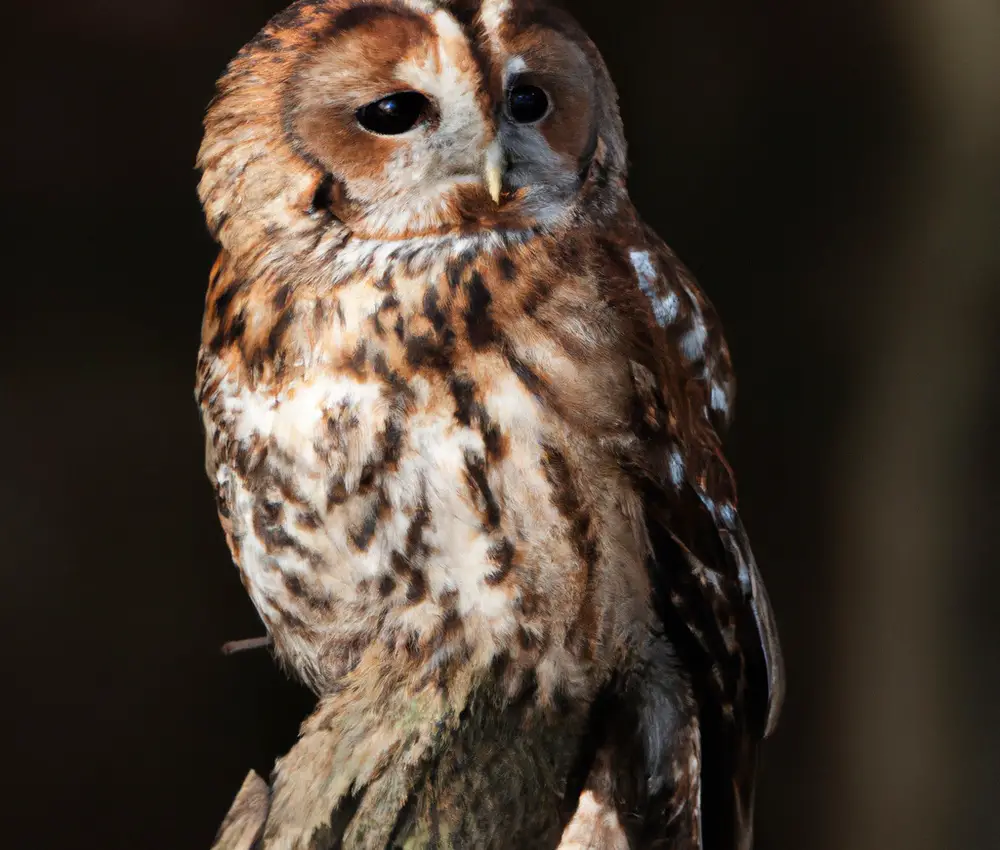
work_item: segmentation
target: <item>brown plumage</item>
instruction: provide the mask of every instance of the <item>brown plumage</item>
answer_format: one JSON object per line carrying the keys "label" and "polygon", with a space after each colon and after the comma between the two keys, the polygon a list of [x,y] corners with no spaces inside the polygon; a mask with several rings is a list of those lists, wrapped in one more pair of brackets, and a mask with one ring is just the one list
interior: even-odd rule
{"label": "brown plumage", "polygon": [[748,848],[757,743],[774,727],[783,692],[780,650],[767,598],[738,516],[734,484],[717,437],[732,408],[733,377],[717,317],[687,271],[637,216],[625,189],[625,143],[612,84],[595,46],[564,12],[532,0],[299,1],[277,17],[232,61],[206,120],[200,191],[211,231],[222,247],[208,289],[197,389],[207,434],[207,464],[230,549],[280,658],[320,695],[296,748],[278,763],[263,831],[259,847]]}

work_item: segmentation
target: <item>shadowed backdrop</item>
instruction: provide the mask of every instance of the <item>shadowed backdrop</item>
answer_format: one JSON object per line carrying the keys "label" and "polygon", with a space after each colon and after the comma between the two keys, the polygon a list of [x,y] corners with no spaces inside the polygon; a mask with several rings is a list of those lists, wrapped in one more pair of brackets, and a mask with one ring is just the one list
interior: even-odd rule
{"label": "shadowed backdrop", "polygon": [[[742,510],[776,610],[788,663],[789,694],[779,732],[764,750],[757,815],[760,850],[1000,847],[1000,574],[996,552],[1000,355],[1000,10],[993,0],[847,0],[843,2],[577,0],[569,4],[601,47],[619,87],[632,157],[631,190],[639,209],[693,270],[723,316],[739,379],[735,426],[726,443],[741,486]],[[283,3],[257,0],[53,0],[21,7],[8,27],[4,149],[7,267],[0,310],[0,445],[7,446],[0,483],[0,651],[3,663],[4,832],[11,846],[164,850],[207,848],[248,768],[265,774],[293,740],[313,701],[261,652],[224,659],[221,643],[263,633],[229,558],[202,467],[202,437],[192,389],[204,289],[214,252],[197,204],[193,166],[202,114],[225,63]]]}

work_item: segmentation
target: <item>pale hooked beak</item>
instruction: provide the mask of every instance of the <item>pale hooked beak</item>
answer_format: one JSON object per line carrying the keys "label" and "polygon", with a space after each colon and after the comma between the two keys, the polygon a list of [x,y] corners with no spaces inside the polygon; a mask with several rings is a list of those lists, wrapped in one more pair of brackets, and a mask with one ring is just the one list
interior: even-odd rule
{"label": "pale hooked beak", "polygon": [[486,150],[484,158],[484,178],[487,189],[494,203],[499,205],[501,196],[504,171],[506,166],[504,152],[498,138],[494,138]]}

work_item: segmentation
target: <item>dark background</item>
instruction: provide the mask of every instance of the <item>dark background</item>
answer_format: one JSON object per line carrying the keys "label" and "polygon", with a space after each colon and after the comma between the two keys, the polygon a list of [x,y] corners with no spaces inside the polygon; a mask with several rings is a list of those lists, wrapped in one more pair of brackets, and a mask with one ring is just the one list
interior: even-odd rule
{"label": "dark background", "polygon": [[[778,616],[788,661],[789,688],[783,723],[765,752],[757,817],[760,850],[1000,847],[1000,577],[996,555],[1000,353],[1000,11],[995,0],[844,0],[840,2],[583,0],[572,4],[603,50],[620,87],[634,166],[630,185],[639,208],[694,270],[724,318],[741,384],[729,451],[740,479],[743,510]],[[196,200],[194,163],[202,113],[224,64],[282,3],[257,0],[46,0],[6,17],[3,145],[6,271],[0,308],[0,447],[0,620],[4,847],[205,849],[249,767],[264,773],[290,744],[312,701],[260,652],[223,659],[220,643],[262,633],[229,559],[202,467],[201,429],[191,393],[203,295],[213,252]]]}

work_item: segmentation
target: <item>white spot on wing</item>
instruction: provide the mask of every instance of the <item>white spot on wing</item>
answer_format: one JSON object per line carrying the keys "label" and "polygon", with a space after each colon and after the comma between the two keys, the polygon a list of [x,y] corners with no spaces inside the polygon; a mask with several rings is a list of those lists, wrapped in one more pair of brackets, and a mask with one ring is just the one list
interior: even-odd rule
{"label": "white spot on wing", "polygon": [[679,299],[676,293],[671,292],[662,300],[663,306],[664,321],[668,324],[672,323],[676,319],[679,307]]}
{"label": "white spot on wing", "polygon": [[682,355],[689,360],[698,360],[703,356],[705,344],[707,340],[707,330],[700,313],[693,315],[692,328],[682,338],[680,344]]}
{"label": "white spot on wing", "polygon": [[679,305],[677,295],[673,291],[662,297],[657,291],[657,274],[650,255],[648,251],[632,250],[629,256],[636,273],[640,289],[649,300],[653,309],[655,318],[660,327],[665,327],[676,319]]}
{"label": "white spot on wing", "polygon": [[684,478],[685,466],[683,458],[680,452],[675,449],[671,454],[669,463],[670,467],[670,474],[671,480],[674,486],[679,488],[683,482]]}
{"label": "white spot on wing", "polygon": [[699,560],[692,556],[689,560],[693,576],[704,586],[711,586],[718,593],[722,593],[722,579],[718,572],[713,569],[708,568]]}
{"label": "white spot on wing", "polygon": [[729,404],[728,395],[723,387],[718,382],[713,382],[711,390],[711,408],[728,416],[729,408]]}

